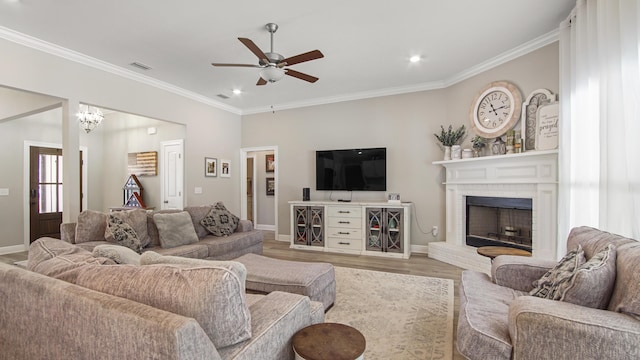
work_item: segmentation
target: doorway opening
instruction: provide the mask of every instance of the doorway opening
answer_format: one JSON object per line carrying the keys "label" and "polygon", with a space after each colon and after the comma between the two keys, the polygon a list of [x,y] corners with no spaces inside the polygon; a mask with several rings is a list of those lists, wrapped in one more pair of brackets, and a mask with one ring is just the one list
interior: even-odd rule
{"label": "doorway opening", "polygon": [[[276,240],[279,236],[278,225],[278,168],[277,164],[278,154],[278,150],[277,146],[263,146],[265,147],[242,148],[240,162],[244,165],[240,167],[241,172],[240,176],[241,182],[240,186],[241,190],[241,219],[249,219],[251,216],[255,228],[265,230],[270,230],[274,231]],[[251,205],[249,203],[249,198],[252,198]],[[252,170],[248,170],[250,165]]]}

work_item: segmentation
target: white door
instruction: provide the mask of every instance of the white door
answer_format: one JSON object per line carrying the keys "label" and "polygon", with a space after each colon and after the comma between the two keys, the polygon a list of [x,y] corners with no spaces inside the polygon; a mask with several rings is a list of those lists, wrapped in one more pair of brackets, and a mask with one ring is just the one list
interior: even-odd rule
{"label": "white door", "polygon": [[184,204],[183,200],[184,168],[184,159],[183,154],[184,148],[182,139],[170,141],[162,142],[162,152],[161,167],[160,171],[162,179],[161,187],[162,197],[161,195],[162,209],[183,209]]}

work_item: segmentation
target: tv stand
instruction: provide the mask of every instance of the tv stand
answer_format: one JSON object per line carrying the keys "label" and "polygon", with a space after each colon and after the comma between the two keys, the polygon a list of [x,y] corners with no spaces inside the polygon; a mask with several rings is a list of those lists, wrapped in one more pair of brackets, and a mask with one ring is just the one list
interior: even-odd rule
{"label": "tv stand", "polygon": [[338,200],[338,202],[350,202],[347,204],[339,204],[334,201],[289,201],[291,213],[291,248],[308,250],[401,258],[406,259],[410,258],[410,235],[411,203],[394,204],[386,202],[351,202],[347,200]]}

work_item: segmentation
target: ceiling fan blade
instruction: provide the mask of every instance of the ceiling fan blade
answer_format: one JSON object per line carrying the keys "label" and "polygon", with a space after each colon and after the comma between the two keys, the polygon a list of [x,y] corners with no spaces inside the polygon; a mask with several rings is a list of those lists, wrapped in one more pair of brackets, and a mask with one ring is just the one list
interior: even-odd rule
{"label": "ceiling fan blade", "polygon": [[256,84],[258,86],[266,85],[268,82],[261,77],[260,77]]}
{"label": "ceiling fan blade", "polygon": [[253,64],[240,64],[222,63],[212,63],[211,65],[218,67],[255,67],[260,68],[261,66]]}
{"label": "ceiling fan blade", "polygon": [[247,38],[238,38],[247,48],[261,60],[265,63],[269,63],[269,61],[267,57],[261,49],[251,40]]}
{"label": "ceiling fan blade", "polygon": [[311,83],[315,83],[319,78],[303,73],[290,69],[285,69],[286,75],[288,75]]}
{"label": "ceiling fan blade", "polygon": [[287,58],[281,61],[278,65],[279,67],[288,66],[308,61],[318,59],[325,56],[318,50],[314,50],[306,53],[301,54]]}

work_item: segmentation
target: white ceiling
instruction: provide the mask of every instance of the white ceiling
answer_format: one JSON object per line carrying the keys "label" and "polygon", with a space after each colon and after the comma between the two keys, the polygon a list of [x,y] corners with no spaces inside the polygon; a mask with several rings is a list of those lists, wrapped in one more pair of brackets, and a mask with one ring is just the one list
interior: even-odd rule
{"label": "white ceiling", "polygon": [[[63,48],[63,53],[68,49],[135,73],[161,81],[162,85],[242,114],[321,103],[443,87],[460,80],[480,67],[490,65],[530,43],[534,48],[552,40],[559,23],[568,16],[576,0],[401,0],[393,1],[371,0],[327,0],[314,2],[295,0],[252,1],[246,0],[217,1],[207,0],[0,0],[0,37],[28,35]],[[314,85],[288,76],[276,83],[256,87],[259,69],[211,67],[210,62],[237,63],[257,63],[257,58],[236,38],[249,37],[265,52],[269,51],[269,34],[263,27],[270,21],[280,26],[275,35],[274,51],[288,57],[316,49],[323,51],[324,58],[295,65],[290,68],[321,78]],[[152,70],[142,71],[130,66],[133,61],[151,66]],[[424,60],[412,65],[408,60],[413,55],[420,55]],[[244,91],[240,96],[231,92],[236,88]],[[229,96],[227,100],[219,99],[218,94]]]}

